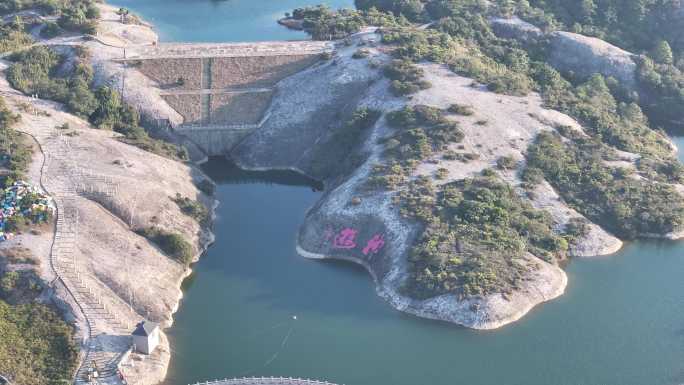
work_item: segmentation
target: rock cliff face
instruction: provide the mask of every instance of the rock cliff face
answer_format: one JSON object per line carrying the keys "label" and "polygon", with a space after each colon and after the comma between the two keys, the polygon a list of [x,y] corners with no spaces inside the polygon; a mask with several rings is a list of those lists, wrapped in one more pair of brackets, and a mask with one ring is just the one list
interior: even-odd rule
{"label": "rock cliff face", "polygon": [[[298,252],[308,258],[332,258],[355,262],[365,267],[376,282],[378,294],[399,310],[422,317],[447,321],[478,329],[493,329],[517,320],[537,304],[555,298],[563,293],[567,280],[565,273],[558,267],[529,254],[523,256],[517,262],[529,268],[521,286],[511,294],[498,293],[461,299],[454,295],[444,295],[424,300],[411,299],[401,291],[407,277],[407,260],[410,250],[422,228],[421,224],[401,216],[394,200],[396,192],[368,188],[366,181],[375,165],[385,163],[383,140],[394,132],[383,116],[363,134],[356,147],[342,157],[330,156],[336,153],[335,135],[345,128],[341,122],[360,106],[387,112],[409,105],[421,104],[444,108],[453,103],[469,104],[475,115],[457,118],[466,138],[458,150],[454,144],[452,150],[476,153],[480,159],[472,162],[446,161],[437,156],[419,165],[412,178],[422,175],[433,175],[437,167],[449,169],[449,176],[442,183],[468,178],[494,166],[499,157],[506,155],[522,160],[526,148],[541,130],[551,130],[560,125],[583,129],[573,119],[555,111],[544,109],[539,95],[516,97],[494,94],[482,88],[472,86],[472,80],[455,75],[443,66],[424,63],[425,78],[436,86],[420,92],[409,99],[395,97],[388,92],[389,81],[381,76],[380,65],[390,60],[377,43],[380,37],[370,31],[353,36],[354,43],[361,41],[370,54],[367,59],[352,59],[358,46],[340,47],[333,59],[284,80],[278,84],[268,121],[229,154],[240,166],[250,169],[295,169],[326,182],[326,192],[321,200],[309,210],[298,236]],[[587,238],[580,241],[573,252],[577,255],[592,255],[613,252],[620,248],[621,242],[595,225]],[[532,205],[550,211],[560,229],[570,218],[581,216],[562,202],[552,189],[539,191]],[[520,184],[513,173],[499,175],[514,186]]]}
{"label": "rock cliff face", "polygon": [[629,89],[633,89],[636,85],[635,75],[636,65],[630,53],[599,39],[567,32],[553,32],[550,37],[550,64],[562,72],[572,72],[581,77],[586,78],[596,73],[616,78],[621,84]]}
{"label": "rock cliff face", "polygon": [[494,31],[498,37],[515,39],[527,44],[539,43],[546,39],[548,40],[549,64],[558,70],[564,72],[571,72],[582,78],[586,78],[596,73],[616,78],[621,84],[629,89],[634,89],[636,85],[635,73],[636,67],[632,54],[600,39],[569,32],[557,31],[546,34],[535,26],[516,17],[514,18],[492,18],[490,22]]}
{"label": "rock cliff face", "polygon": [[542,30],[535,26],[516,17],[510,18],[495,18],[489,19],[494,32],[498,36],[504,38],[520,40],[526,42],[535,42],[542,38],[544,34]]}

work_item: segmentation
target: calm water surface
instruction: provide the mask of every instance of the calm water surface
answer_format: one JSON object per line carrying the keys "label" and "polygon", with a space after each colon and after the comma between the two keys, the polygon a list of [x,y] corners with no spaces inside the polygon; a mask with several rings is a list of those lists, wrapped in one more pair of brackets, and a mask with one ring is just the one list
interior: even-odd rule
{"label": "calm water surface", "polygon": [[392,385],[516,384],[523,385],[575,384],[617,385],[676,384],[684,383],[684,245],[670,242],[641,242],[629,245],[617,255],[592,259],[574,260],[567,269],[570,282],[566,295],[533,311],[522,321],[495,331],[480,332],[406,316],[393,310],[377,297],[367,273],[351,265],[303,260],[294,253],[296,231],[306,209],[320,197],[302,178],[292,175],[239,172],[224,162],[211,162],[205,170],[220,183],[217,194],[221,201],[216,226],[217,242],[196,266],[194,276],[186,284],[184,301],[169,332],[174,351],[168,385],[179,385],[203,379],[249,375],[318,377],[345,384]]}
{"label": "calm water surface", "polygon": [[[520,322],[494,331],[480,332],[406,316],[396,312],[376,296],[371,281],[365,272],[348,264],[306,261],[294,253],[295,235],[307,209],[321,196],[306,179],[292,174],[242,172],[221,161],[210,161],[205,170],[220,183],[216,192],[221,202],[215,227],[217,242],[196,266],[194,275],[184,284],[185,295],[173,328],[168,330],[174,350],[167,385],[181,385],[206,379],[252,375],[313,377],[351,385],[480,385],[499,384],[522,385],[670,385],[684,382],[684,242],[635,242],[614,256],[574,260],[567,268],[570,283],[565,296],[536,308]],[[158,25],[165,40],[194,41],[229,41],[303,38],[302,34],[290,32],[272,23],[286,10],[318,1],[294,0],[275,1],[119,0],[117,4],[127,6]],[[331,4],[349,6],[352,1],[336,1]],[[677,142],[684,149],[684,139]]]}
{"label": "calm water surface", "polygon": [[299,40],[309,38],[302,32],[289,30],[277,24],[277,20],[283,17],[285,12],[290,12],[295,8],[309,5],[326,4],[334,8],[353,8],[353,0],[159,0],[112,0],[111,3],[128,8],[155,25],[162,41],[199,41],[208,42],[282,40]]}

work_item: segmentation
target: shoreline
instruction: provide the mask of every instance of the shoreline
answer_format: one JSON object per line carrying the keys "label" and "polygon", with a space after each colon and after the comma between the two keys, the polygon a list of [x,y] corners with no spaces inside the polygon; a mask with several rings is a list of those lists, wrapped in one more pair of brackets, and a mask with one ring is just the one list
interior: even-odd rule
{"label": "shoreline", "polygon": [[[397,294],[395,288],[388,288],[379,283],[376,275],[371,266],[366,263],[355,258],[346,258],[332,257],[307,251],[297,241],[296,250],[300,256],[311,259],[334,259],[347,261],[361,265],[369,272],[376,285],[376,292],[393,307],[400,311],[422,318],[454,322],[440,317],[426,311],[422,312],[413,305],[414,300],[408,299]],[[473,326],[462,324],[461,325],[475,329],[495,329],[516,321],[520,319],[539,304],[556,298],[564,293],[568,278],[564,274],[560,285],[548,295],[541,295],[542,300],[535,303],[530,302],[505,318]],[[173,315],[179,310],[184,294],[181,288],[183,283],[193,272],[193,267],[211,245],[216,237],[212,230],[208,230],[208,239],[202,243],[200,238],[200,252],[193,258],[193,262],[186,268],[184,274],[175,284],[181,292],[169,314],[169,322],[165,325],[165,329],[173,326]],[[245,170],[262,171],[294,171],[306,176],[302,170],[294,167],[259,167],[251,168],[242,166],[239,162],[235,162],[237,166]],[[216,209],[221,202],[214,198],[214,206],[210,209],[213,223],[216,213]],[[155,27],[151,24],[143,21],[142,26],[151,29]],[[165,378],[168,371],[169,364],[167,361],[162,378]],[[199,169],[198,165],[205,162],[193,162],[193,168]],[[114,4],[103,4],[100,6],[115,8]],[[684,232],[677,234],[678,238],[684,236]],[[658,238],[673,238],[666,236],[658,236]],[[618,249],[606,254],[612,254],[618,251],[620,247]],[[103,41],[97,41],[103,45],[108,45]],[[440,296],[434,299],[444,300]],[[167,338],[166,343],[170,346]],[[650,237],[646,233],[645,237]]]}
{"label": "shoreline", "polygon": [[[374,270],[368,263],[357,258],[349,257],[333,257],[305,250],[297,241],[296,248],[297,253],[304,258],[323,261],[330,260],[349,262],[363,267],[371,277],[375,285],[376,294],[383,299],[396,311],[420,318],[454,324],[475,330],[495,330],[515,322],[521,319],[536,307],[562,296],[567,288],[568,279],[563,269],[554,266],[560,278],[558,285],[547,293],[535,287],[540,297],[537,301],[528,298],[517,292],[510,297],[518,296],[529,300],[521,306],[514,306],[505,314],[501,314],[492,319],[489,313],[481,311],[483,307],[492,309],[491,301],[500,301],[501,294],[494,294],[483,297],[473,297],[462,300],[458,300],[455,295],[443,295],[423,300],[415,300],[400,294],[397,287],[380,283]],[[438,310],[446,304],[453,309],[458,309],[454,313],[446,314]],[[508,298],[504,301],[512,303],[514,298]]]}

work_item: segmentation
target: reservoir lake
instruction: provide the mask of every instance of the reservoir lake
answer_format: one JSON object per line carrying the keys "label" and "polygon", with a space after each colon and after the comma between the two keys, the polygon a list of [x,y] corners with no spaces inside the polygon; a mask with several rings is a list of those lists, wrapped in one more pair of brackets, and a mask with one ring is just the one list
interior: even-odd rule
{"label": "reservoir lake", "polygon": [[[216,243],[206,252],[184,284],[184,296],[173,327],[167,330],[172,346],[172,360],[166,385],[180,385],[226,377],[259,376],[285,376],[315,378],[348,385],[566,385],[676,385],[684,383],[684,242],[644,241],[629,243],[615,255],[586,259],[574,259],[565,267],[570,281],[564,296],[539,306],[518,322],[494,331],[475,331],[453,325],[415,318],[395,311],[376,295],[370,276],[362,268],[344,263],[306,260],[295,253],[295,236],[308,208],[321,196],[319,185],[297,174],[278,172],[251,172],[239,170],[227,161],[214,159],[202,167],[217,183],[217,196],[220,202],[215,225]],[[116,6],[125,6],[155,25],[163,41],[212,42],[304,39],[306,35],[277,26],[276,19],[296,7],[321,3],[314,0],[226,0],[117,0]],[[353,7],[352,0],[326,1],[332,7]],[[684,139],[677,139],[678,146],[684,147]]]}

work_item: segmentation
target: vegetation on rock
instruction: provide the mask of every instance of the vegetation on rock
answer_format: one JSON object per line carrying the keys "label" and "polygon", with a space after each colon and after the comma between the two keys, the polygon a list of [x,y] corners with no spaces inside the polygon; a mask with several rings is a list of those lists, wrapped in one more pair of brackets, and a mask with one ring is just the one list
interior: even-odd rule
{"label": "vegetation on rock", "polygon": [[180,263],[186,265],[191,263],[194,256],[193,248],[189,242],[185,240],[183,236],[177,233],[172,233],[157,227],[150,227],[136,230],[138,234],[146,238],[157,245],[166,255],[176,260]]}
{"label": "vegetation on rock", "polygon": [[[0,373],[10,377],[13,384],[20,385],[61,385],[70,381],[77,364],[77,348],[74,342],[74,329],[64,322],[54,307],[34,302],[43,289],[43,284],[32,270],[12,271],[4,271],[0,270],[0,341]],[[4,260],[0,257],[0,265],[4,265]]]}
{"label": "vegetation on rock", "polygon": [[621,237],[630,239],[646,234],[664,234],[681,230],[684,223],[684,199],[671,185],[633,177],[622,172],[620,168],[609,167],[601,162],[611,155],[601,143],[593,139],[576,138],[571,142],[564,142],[561,136],[543,132],[529,150],[527,159],[529,168],[541,170],[546,179],[552,184],[567,203],[593,221]]}
{"label": "vegetation on rock", "polygon": [[11,185],[16,181],[22,179],[30,161],[32,156],[32,147],[23,135],[13,129],[13,126],[19,121],[20,116],[13,113],[9,110],[3,97],[0,96],[0,187],[6,187]]}
{"label": "vegetation on rock", "polygon": [[534,209],[526,202],[507,184],[490,173],[486,175],[447,184],[439,189],[435,188],[428,178],[419,178],[411,183],[397,197],[403,216],[419,220],[425,227],[409,257],[409,277],[404,287],[405,292],[415,298],[428,298],[451,292],[460,296],[484,295],[492,293],[510,293],[520,285],[525,274],[531,267],[524,262],[524,254],[529,253],[552,263],[565,258],[568,245],[567,239],[554,233],[552,219],[542,211]]}
{"label": "vegetation on rock", "polygon": [[[523,173],[523,187],[531,187],[546,178],[569,205],[622,238],[632,238],[647,234],[664,234],[681,230],[684,222],[684,199],[671,184],[684,182],[684,168],[675,158],[669,141],[658,126],[674,131],[684,126],[684,41],[681,36],[684,21],[672,17],[679,1],[597,0],[585,1],[535,0],[527,2],[461,0],[355,0],[360,13],[384,11],[401,22],[380,24],[382,40],[396,60],[384,69],[395,95],[409,95],[422,89],[422,61],[444,64],[456,73],[476,80],[494,92],[517,96],[539,91],[546,106],[570,115],[583,125],[584,134],[569,127],[555,127],[562,135],[543,133],[527,151],[528,166]],[[435,187],[426,177],[411,177],[417,165],[438,153],[444,160],[466,159],[466,155],[449,150],[446,144],[463,139],[456,123],[445,118],[443,110],[427,106],[413,106],[387,114],[387,121],[397,132],[384,140],[386,160],[374,166],[368,185],[397,191],[396,200],[404,215],[425,225],[410,258],[410,277],[404,290],[421,299],[447,292],[466,296],[514,290],[526,268],[519,262],[527,252],[553,263],[563,258],[570,242],[580,239],[589,231],[586,222],[573,220],[562,229],[554,229],[548,216],[532,208],[491,170],[485,170],[484,176]],[[562,29],[600,38],[636,53],[638,88],[630,90],[614,79],[596,75],[582,79],[571,73],[560,73],[547,63],[550,51],[545,40],[524,42],[496,36],[487,18],[517,16],[547,31]],[[634,168],[610,167],[606,162],[622,160],[617,150],[633,153]],[[500,170],[512,170],[519,166],[513,158],[503,157],[496,162]],[[453,105],[447,111],[457,115],[473,115],[467,106]],[[334,11],[326,17],[327,28],[334,29]],[[441,167],[435,174],[436,179],[446,178],[449,171]],[[308,22],[315,24],[317,15],[309,15]],[[361,17],[356,22],[368,25]]]}
{"label": "vegetation on rock", "polygon": [[87,54],[82,48],[76,50],[76,61],[68,70],[64,70],[66,58],[43,46],[36,46],[28,50],[16,53],[11,58],[13,63],[7,72],[7,78],[13,87],[29,95],[37,95],[42,98],[54,100],[64,104],[71,113],[89,120],[94,125],[99,128],[113,130],[124,135],[123,141],[154,153],[174,159],[188,159],[185,150],[169,143],[151,138],[141,126],[138,112],[123,101],[119,93],[109,86],[98,86],[94,83],[93,70],[86,60]]}
{"label": "vegetation on rock", "polygon": [[15,18],[13,21],[0,26],[0,53],[10,52],[24,47],[30,45],[34,41],[27,32],[27,27],[19,18]]}
{"label": "vegetation on rock", "polygon": [[178,206],[183,213],[189,216],[197,221],[200,225],[204,226],[208,226],[211,218],[210,219],[209,211],[201,202],[193,200],[187,197],[183,197],[178,192],[175,197],[171,198]]}

